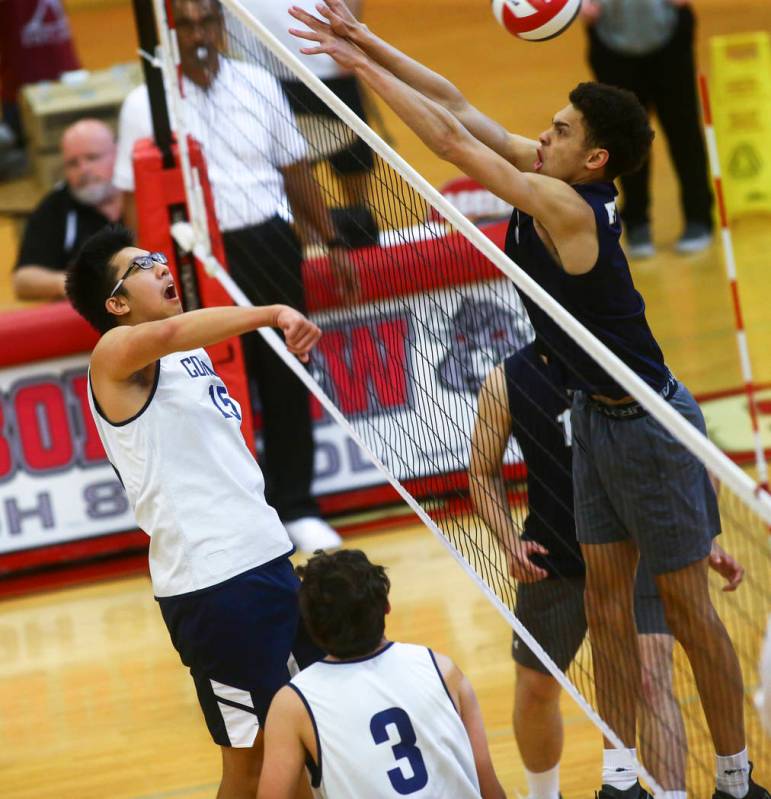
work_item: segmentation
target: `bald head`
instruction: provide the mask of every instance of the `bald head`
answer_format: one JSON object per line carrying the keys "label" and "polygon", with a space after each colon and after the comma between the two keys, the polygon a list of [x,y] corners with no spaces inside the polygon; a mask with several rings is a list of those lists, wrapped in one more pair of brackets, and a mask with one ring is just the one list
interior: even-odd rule
{"label": "bald head", "polygon": [[65,178],[73,195],[81,202],[88,205],[98,206],[114,197],[115,191],[112,185],[112,176],[116,152],[116,145],[113,132],[105,123],[95,119],[82,119],[70,126],[65,130],[61,140],[61,152],[64,165]]}

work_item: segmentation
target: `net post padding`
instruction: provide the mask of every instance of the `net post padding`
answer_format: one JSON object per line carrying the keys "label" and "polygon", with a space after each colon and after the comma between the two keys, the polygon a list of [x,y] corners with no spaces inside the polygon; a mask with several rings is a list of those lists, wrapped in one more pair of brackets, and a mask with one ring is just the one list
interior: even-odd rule
{"label": "net post padding", "polygon": [[[171,209],[187,204],[180,163],[179,150],[175,143],[171,149],[177,166],[165,168],[160,150],[150,139],[142,139],[135,145],[133,156],[135,180],[135,198],[139,245],[150,251],[174,252],[175,248],[170,229]],[[230,394],[235,398],[244,410],[241,430],[248,446],[254,453],[254,438],[249,393],[240,340],[234,337],[207,348],[216,370],[228,386]],[[199,261],[183,265],[172,259],[170,265],[181,295],[203,307],[227,304],[230,298],[220,282],[208,275]],[[193,142],[189,148],[190,163],[198,170],[208,219],[212,250],[215,256],[222,260],[223,248],[213,209],[213,202],[204,160],[199,146]]]}

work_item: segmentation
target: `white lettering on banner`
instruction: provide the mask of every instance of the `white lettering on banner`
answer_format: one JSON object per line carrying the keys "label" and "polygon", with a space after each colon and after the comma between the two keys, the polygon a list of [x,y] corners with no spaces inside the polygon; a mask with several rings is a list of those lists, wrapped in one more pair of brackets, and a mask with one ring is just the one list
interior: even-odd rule
{"label": "white lettering on banner", "polygon": [[[314,354],[316,375],[324,375],[323,386],[384,463],[401,480],[467,470],[475,396],[486,374],[506,356],[526,343],[532,335],[514,288],[506,279],[432,292],[428,303],[424,296],[396,298],[389,313],[374,315],[366,305],[358,308],[355,319],[341,326],[333,315],[314,315],[324,334]],[[104,454],[87,402],[87,354],[0,370],[0,554],[137,528],[124,492]],[[316,495],[338,494],[385,483],[381,474],[345,433],[314,402],[315,474],[313,489]],[[459,404],[468,410],[447,426],[443,414]],[[520,461],[519,452],[512,447],[506,462]],[[198,364],[190,362],[191,373],[205,377]],[[431,402],[419,401],[429,395]]]}

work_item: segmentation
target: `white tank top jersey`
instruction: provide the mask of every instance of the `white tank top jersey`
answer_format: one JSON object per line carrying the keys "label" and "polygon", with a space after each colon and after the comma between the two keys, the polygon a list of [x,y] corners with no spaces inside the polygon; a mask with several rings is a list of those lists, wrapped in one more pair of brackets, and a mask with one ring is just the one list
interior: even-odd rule
{"label": "white tank top jersey", "polygon": [[410,644],[390,643],[384,649],[369,657],[343,662],[318,661],[293,677],[290,684],[301,698],[313,720],[318,754],[311,781],[319,799],[391,799],[408,796],[412,799],[480,799],[480,790],[470,741],[430,649]]}
{"label": "white tank top jersey", "polygon": [[91,411],[106,453],[121,479],[139,527],[150,536],[149,562],[154,594],[158,597],[174,596],[209,587],[291,552],[292,545],[276,511],[265,502],[263,476],[240,431],[241,409],[214,370],[206,351],[201,349],[167,355],[158,361],[153,388],[144,407],[132,418],[116,425],[107,420],[94,397],[89,373],[88,397]]}

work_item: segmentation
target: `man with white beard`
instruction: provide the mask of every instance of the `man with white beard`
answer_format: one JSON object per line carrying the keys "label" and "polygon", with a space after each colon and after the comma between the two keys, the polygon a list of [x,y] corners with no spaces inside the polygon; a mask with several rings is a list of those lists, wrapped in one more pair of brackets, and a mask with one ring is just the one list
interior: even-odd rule
{"label": "man with white beard", "polygon": [[65,179],[46,195],[30,217],[24,232],[13,275],[14,293],[19,300],[59,300],[65,298],[64,287],[65,273],[84,241],[108,224],[119,220],[122,212],[122,194],[112,186],[112,176],[116,153],[115,135],[106,124],[96,119],[82,119],[65,129],[61,141],[61,151]]}

